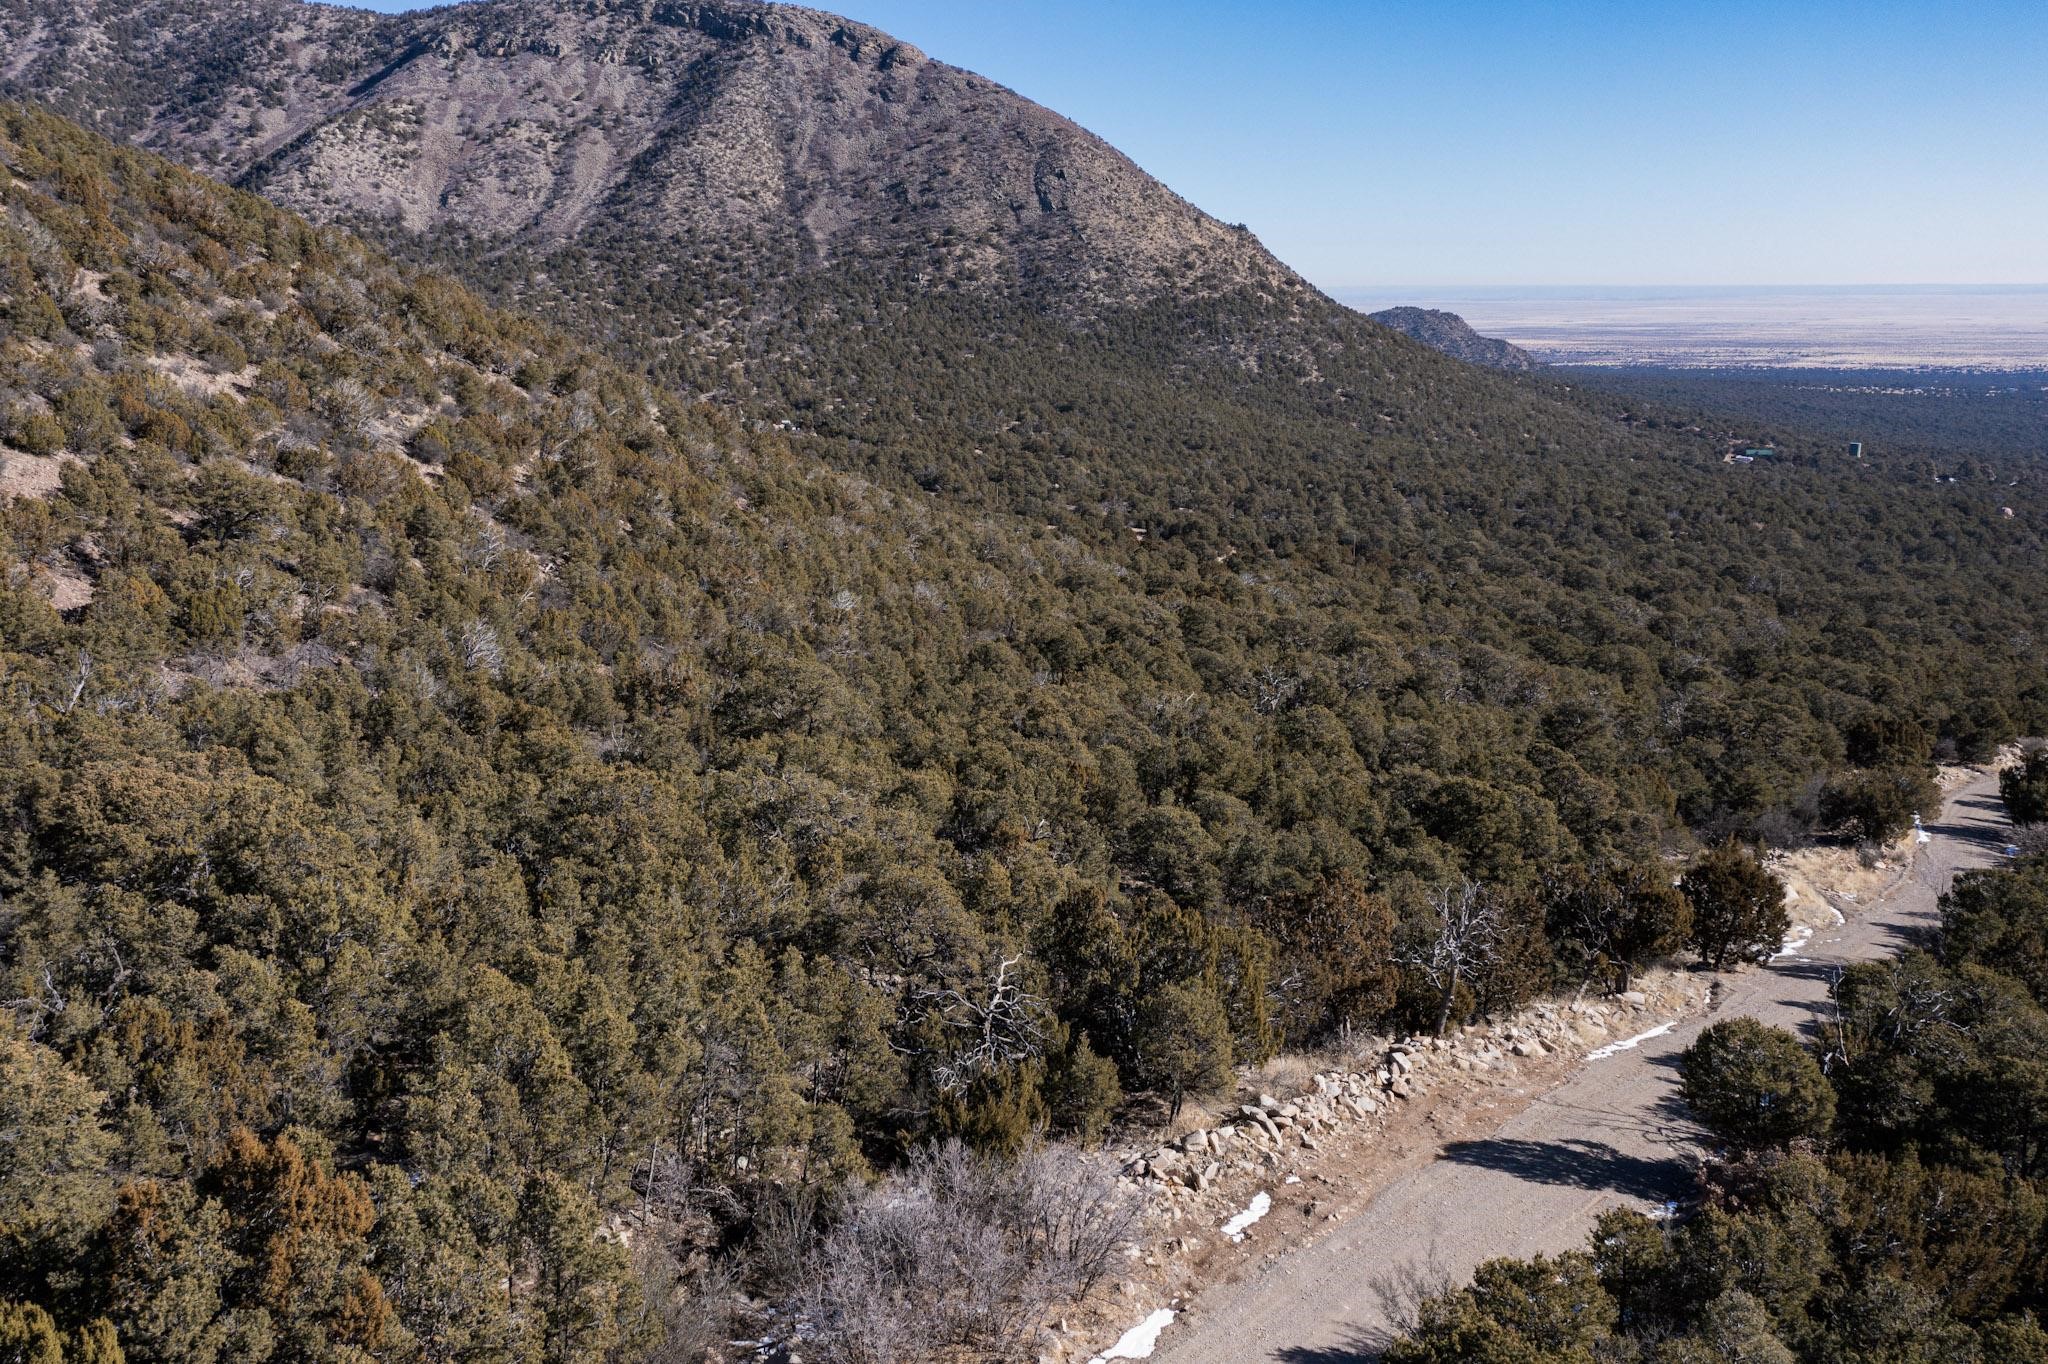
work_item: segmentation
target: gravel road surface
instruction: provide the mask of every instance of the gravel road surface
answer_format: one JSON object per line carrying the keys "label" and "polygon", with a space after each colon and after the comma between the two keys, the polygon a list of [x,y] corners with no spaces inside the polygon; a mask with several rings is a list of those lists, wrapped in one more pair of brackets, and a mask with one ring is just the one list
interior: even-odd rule
{"label": "gravel road surface", "polygon": [[1677,1096],[1677,1057],[1714,1019],[1745,1015],[1794,1029],[1812,1028],[1827,1010],[1831,978],[1840,964],[1892,954],[1938,925],[1937,900],[1958,871],[1994,864],[2005,837],[1995,780],[1986,775],[1953,792],[1906,874],[1882,899],[1863,906],[1842,902],[1846,922],[1817,930],[1802,946],[1768,965],[1725,976],[1713,1011],[1582,1065],[1485,1139],[1448,1142],[1435,1160],[1395,1180],[1360,1211],[1320,1240],[1202,1293],[1161,1340],[1154,1358],[1164,1364],[1353,1364],[1373,1358],[1389,1324],[1379,1286],[1415,1274],[1463,1279],[1484,1259],[1558,1252],[1580,1246],[1598,1214],[1617,1203],[1651,1210],[1688,1189],[1697,1133]]}

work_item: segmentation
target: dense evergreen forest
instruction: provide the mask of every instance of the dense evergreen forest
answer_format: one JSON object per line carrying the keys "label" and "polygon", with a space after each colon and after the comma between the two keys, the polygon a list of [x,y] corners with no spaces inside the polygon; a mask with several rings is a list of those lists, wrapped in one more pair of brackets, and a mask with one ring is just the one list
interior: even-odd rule
{"label": "dense evergreen forest", "polygon": [[[1234,339],[1294,326],[1232,297],[1112,318],[1080,331],[1012,304],[942,291],[903,311],[889,281],[825,275],[709,403],[705,351],[667,361],[623,320],[613,341],[656,380],[366,246],[43,114],[0,106],[0,569],[0,1339],[50,1359],[586,1361],[684,1356],[732,1291],[794,1293],[844,1190],[951,1137],[1001,1158],[1042,1134],[1092,1141],[1133,1096],[1183,1094],[1344,1025],[1432,1027],[1682,947],[1689,915],[1655,858],[1719,839],[1888,834],[1926,798],[1927,763],[2044,727],[2042,493],[2012,470],[1939,487],[1889,465],[1731,469],[1698,433],[1619,422],[1541,385],[1479,375],[1362,323],[1315,351],[1233,354]],[[1514,946],[1447,991],[1415,965],[1453,885],[1493,902]]]}
{"label": "dense evergreen forest", "polygon": [[1836,986],[1838,1013],[1809,1043],[1746,1018],[1713,1024],[1683,1056],[1683,1095],[1721,1148],[1704,1170],[1699,1208],[1674,1224],[1620,1209],[1603,1217],[1586,1250],[1528,1262],[1500,1260],[1481,1267],[1472,1286],[1422,1303],[1416,1328],[1384,1356],[1392,1364],[2030,1364],[2048,1360],[2048,1239],[2048,857],[2038,853],[2008,867],[1964,874],[1944,903],[1940,950],[1852,966]]}
{"label": "dense evergreen forest", "polygon": [[[788,245],[684,246],[698,270],[635,270],[646,246],[631,236],[539,257],[456,239],[399,242],[546,314],[570,319],[667,385],[735,404],[783,430],[797,450],[882,483],[1070,535],[1135,579],[1177,578],[1241,600],[1245,589],[1405,636],[1481,642],[1501,660],[1564,664],[1602,693],[1508,707],[1523,713],[1562,703],[1619,707],[1598,728],[1650,762],[1602,767],[1601,780],[1657,775],[1662,785],[1619,792],[1621,802],[1695,829],[1789,837],[1812,815],[1817,776],[1846,767],[1911,766],[1929,751],[1978,755],[1993,731],[2013,732],[2042,695],[2031,606],[2043,545],[2038,508],[2048,481],[2040,462],[1997,446],[1931,480],[1921,451],[1851,463],[1825,436],[1808,437],[1768,467],[1724,465],[1727,438],[1681,407],[1632,410],[1605,393],[1540,375],[1518,378],[1461,365],[1338,307],[1305,312],[1297,299],[1209,291],[1073,326],[1027,292],[934,288],[918,272],[950,258],[848,261],[840,270],[798,272]],[[1933,657],[1937,636],[2011,660],[2006,680],[1916,673],[1911,656]],[[1897,606],[1956,570],[1970,578],[1967,605],[1931,614]],[[1516,684],[1468,676],[1469,654],[1444,680],[1447,691],[1504,703]],[[1845,737],[1882,713],[1922,731],[1902,749]],[[1567,723],[1549,737],[1578,757]]]}
{"label": "dense evergreen forest", "polygon": [[1867,459],[1924,456],[1928,476],[1967,473],[1973,460],[1987,454],[2048,460],[2048,371],[1941,371],[1918,369],[1684,369],[1629,367],[1559,367],[1550,376],[1679,414],[1746,445],[1784,444],[1798,457],[1839,461],[1847,441],[1863,443]]}

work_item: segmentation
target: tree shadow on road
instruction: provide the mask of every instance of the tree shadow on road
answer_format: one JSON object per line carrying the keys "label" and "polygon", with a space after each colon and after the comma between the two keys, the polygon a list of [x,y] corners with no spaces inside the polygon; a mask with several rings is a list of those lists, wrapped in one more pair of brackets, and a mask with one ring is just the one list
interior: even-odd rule
{"label": "tree shadow on road", "polygon": [[1986,796],[1965,798],[1955,803],[1955,809],[1980,811],[1990,816],[1993,822],[1986,824],[1966,824],[1944,821],[1925,825],[1929,832],[1965,843],[1994,849],[2001,848],[2009,841],[2008,831],[2003,824],[2004,807],[1997,798]]}
{"label": "tree shadow on road", "polygon": [[1649,1201],[1665,1201],[1685,1194],[1689,1175],[1682,1161],[1630,1156],[1605,1143],[1584,1140],[1538,1141],[1497,1138],[1479,1141],[1453,1142],[1444,1147],[1444,1159],[1483,1168],[1497,1170],[1532,1182],[1589,1189],[1602,1189]]}
{"label": "tree shadow on road", "polygon": [[1839,962],[1827,960],[1813,960],[1784,958],[1772,963],[1770,970],[1780,976],[1824,982],[1831,986],[1842,969]]}
{"label": "tree shadow on road", "polygon": [[1882,937],[1891,952],[1895,954],[1913,950],[1930,951],[1937,950],[1940,939],[1940,927],[1938,918],[1930,913],[1918,916],[1923,922],[1895,922],[1882,926]]}
{"label": "tree shadow on road", "polygon": [[1285,1364],[1375,1364],[1390,1343],[1390,1339],[1361,1335],[1352,1339],[1327,1346],[1281,1348],[1270,1357]]}

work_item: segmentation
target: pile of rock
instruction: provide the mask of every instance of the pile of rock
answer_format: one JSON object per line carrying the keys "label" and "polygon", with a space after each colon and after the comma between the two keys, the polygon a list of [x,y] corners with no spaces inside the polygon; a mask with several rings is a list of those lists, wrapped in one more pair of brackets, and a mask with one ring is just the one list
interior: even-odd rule
{"label": "pile of rock", "polygon": [[1212,1128],[1198,1129],[1128,1161],[1124,1175],[1153,1194],[1202,1193],[1227,1172],[1279,1168],[1286,1148],[1316,1149],[1318,1136],[1334,1132],[1346,1124],[1380,1118],[1390,1099],[1406,1099],[1418,1091],[1412,1078],[1418,1063],[1408,1043],[1389,1048],[1388,1062],[1373,1073],[1330,1070],[1313,1076],[1314,1090],[1289,1100],[1262,1093],[1255,1102],[1240,1104],[1225,1112],[1226,1120]]}
{"label": "pile of rock", "polygon": [[1378,1064],[1367,1070],[1329,1069],[1314,1073],[1310,1090],[1287,1099],[1260,1092],[1256,1100],[1227,1107],[1216,1126],[1195,1130],[1149,1151],[1127,1153],[1122,1173],[1130,1184],[1175,1206],[1206,1191],[1234,1172],[1268,1173],[1283,1167],[1287,1151],[1317,1149],[1319,1138],[1353,1124],[1383,1123],[1395,1103],[1415,1098],[1454,1076],[1433,1077],[1429,1072],[1457,1072],[1475,1078],[1486,1072],[1513,1071],[1520,1061],[1581,1052],[1656,1014],[1669,1013],[1680,995],[1704,988],[1687,976],[1675,975],[1652,986],[1657,997],[1639,989],[1601,1000],[1543,1001],[1497,1024],[1472,1024],[1447,1037],[1395,1040],[1382,1047]]}
{"label": "pile of rock", "polygon": [[1532,1059],[1556,1053],[1572,1055],[1681,1009],[1687,997],[1702,994],[1708,986],[1700,977],[1674,973],[1668,979],[1655,983],[1655,997],[1643,990],[1632,990],[1600,1000],[1550,1001],[1536,1003],[1513,1018],[1496,1025],[1474,1025],[1442,1043],[1452,1054],[1452,1062],[1459,1070],[1472,1071],[1512,1066],[1515,1058]]}

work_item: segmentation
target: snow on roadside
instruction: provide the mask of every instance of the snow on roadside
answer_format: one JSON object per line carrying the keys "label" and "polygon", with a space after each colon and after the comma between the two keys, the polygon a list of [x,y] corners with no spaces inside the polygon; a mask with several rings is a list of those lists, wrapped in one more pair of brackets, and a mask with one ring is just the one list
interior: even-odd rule
{"label": "snow on roadside", "polygon": [[1633,1037],[1607,1044],[1587,1053],[1586,1061],[1598,1061],[1635,1048],[1644,1042],[1671,1032],[1678,1025],[1674,1021],[1661,1024]]}
{"label": "snow on roadside", "polygon": [[1242,1242],[1247,1229],[1266,1215],[1271,1207],[1271,1197],[1266,1191],[1260,1191],[1252,1199],[1245,1210],[1232,1217],[1221,1229],[1224,1236],[1233,1243]]}
{"label": "snow on roadside", "polygon": [[1155,1349],[1160,1335],[1176,1318],[1176,1312],[1169,1308],[1162,1308],[1153,1312],[1143,1321],[1126,1332],[1103,1354],[1092,1358],[1088,1364],[1104,1364],[1108,1361],[1121,1360],[1142,1360],[1150,1357]]}
{"label": "snow on roadside", "polygon": [[1813,928],[1805,926],[1800,926],[1792,929],[1784,938],[1780,949],[1771,957],[1773,961],[1794,955],[1803,950],[1813,935]]}

